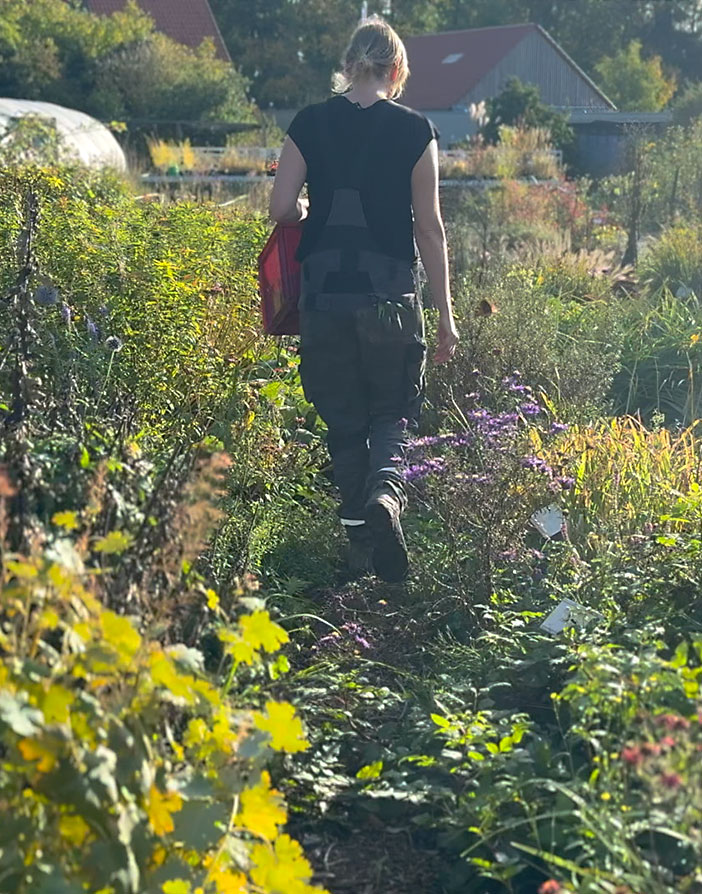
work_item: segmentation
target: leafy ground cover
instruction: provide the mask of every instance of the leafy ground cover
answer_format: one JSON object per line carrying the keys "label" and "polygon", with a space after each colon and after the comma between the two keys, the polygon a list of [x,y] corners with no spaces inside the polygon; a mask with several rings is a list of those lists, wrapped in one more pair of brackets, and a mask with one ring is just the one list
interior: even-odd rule
{"label": "leafy ground cover", "polygon": [[[506,892],[517,894],[693,894],[702,890],[700,685],[702,658],[700,446],[697,419],[696,221],[677,220],[650,238],[637,270],[616,266],[627,243],[625,211],[602,209],[602,194],[577,183],[547,190],[507,182],[489,195],[465,194],[449,208],[461,352],[449,368],[431,373],[425,421],[407,469],[413,507],[407,521],[414,570],[406,586],[346,580],[321,423],[301,392],[294,340],[270,343],[259,336],[254,261],[267,231],[264,219],[241,210],[184,202],[165,205],[136,201],[121,182],[68,169],[0,172],[0,409],[3,437],[0,443],[0,754],[0,885],[15,891],[300,894],[323,887],[335,894]],[[580,606],[576,621],[554,636],[539,625],[564,597]],[[529,519],[551,503],[565,514],[561,537],[546,541]]]}

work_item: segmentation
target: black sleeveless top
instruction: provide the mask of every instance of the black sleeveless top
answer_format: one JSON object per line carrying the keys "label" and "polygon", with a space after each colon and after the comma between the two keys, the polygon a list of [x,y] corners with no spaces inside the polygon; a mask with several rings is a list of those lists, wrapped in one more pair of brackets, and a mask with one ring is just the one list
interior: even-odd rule
{"label": "black sleeveless top", "polygon": [[433,123],[422,114],[391,100],[380,100],[365,109],[337,95],[321,103],[308,106],[297,113],[288,130],[288,134],[298,147],[307,165],[307,178],[310,207],[297,255],[301,262],[314,248],[329,214],[333,189],[328,176],[329,166],[324,164],[319,128],[319,114],[327,116],[328,127],[338,154],[337,167],[352,166],[363,145],[372,138],[360,191],[362,204],[368,226],[379,249],[392,257],[412,263],[416,260],[411,203],[411,177],[412,169],[432,139],[438,139],[439,133]]}

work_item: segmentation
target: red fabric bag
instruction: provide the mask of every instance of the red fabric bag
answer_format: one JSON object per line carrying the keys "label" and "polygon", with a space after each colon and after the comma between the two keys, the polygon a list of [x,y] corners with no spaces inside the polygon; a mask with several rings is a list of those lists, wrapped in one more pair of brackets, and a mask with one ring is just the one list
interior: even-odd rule
{"label": "red fabric bag", "polygon": [[301,267],[295,256],[303,230],[302,222],[276,224],[258,259],[259,283],[264,330],[267,334],[278,335],[294,335],[299,334],[298,302],[300,297]]}

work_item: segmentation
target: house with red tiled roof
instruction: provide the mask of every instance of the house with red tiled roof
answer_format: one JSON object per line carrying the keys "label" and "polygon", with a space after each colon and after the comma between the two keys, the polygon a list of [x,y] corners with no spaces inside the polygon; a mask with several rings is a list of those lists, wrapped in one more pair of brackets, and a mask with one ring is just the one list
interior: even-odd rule
{"label": "house with red tiled roof", "polygon": [[411,73],[400,102],[427,114],[440,129],[442,147],[476,132],[478,127],[470,112],[470,106],[498,95],[511,77],[538,87],[543,101],[555,108],[568,113],[585,110],[613,110],[614,105],[588,76],[542,27],[534,24],[482,28],[421,35],[405,39]]}
{"label": "house with red tiled roof", "polygon": [[[208,0],[137,0],[138,6],[153,18],[156,29],[177,42],[193,48],[199,47],[204,40],[209,38],[213,41],[218,57],[231,63],[231,58],[213,14]],[[102,15],[110,15],[125,8],[127,0],[84,0],[85,7],[91,12]]]}

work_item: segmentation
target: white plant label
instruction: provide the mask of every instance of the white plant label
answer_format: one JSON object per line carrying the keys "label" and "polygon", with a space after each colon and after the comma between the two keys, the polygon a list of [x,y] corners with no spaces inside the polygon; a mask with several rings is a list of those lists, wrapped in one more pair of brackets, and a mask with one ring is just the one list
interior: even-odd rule
{"label": "white plant label", "polygon": [[552,634],[559,634],[569,625],[579,627],[594,618],[603,618],[601,614],[593,609],[581,605],[567,598],[562,600],[540,625],[540,629]]}
{"label": "white plant label", "polygon": [[535,512],[531,516],[531,521],[544,538],[550,539],[562,531],[564,523],[564,516],[562,511],[559,506],[554,503],[544,508]]}

